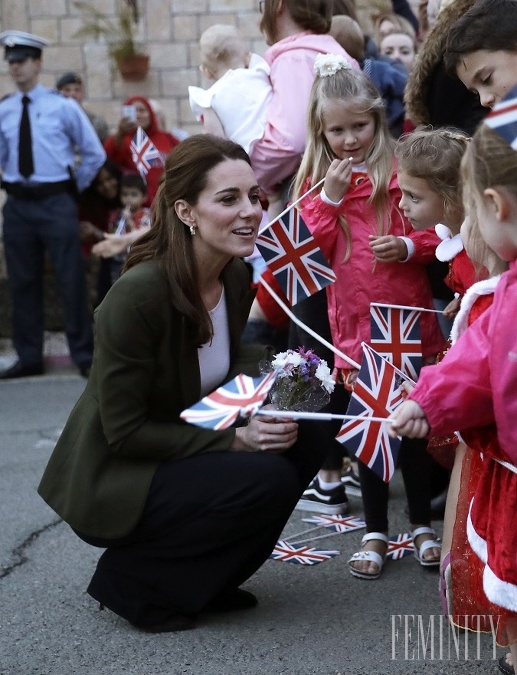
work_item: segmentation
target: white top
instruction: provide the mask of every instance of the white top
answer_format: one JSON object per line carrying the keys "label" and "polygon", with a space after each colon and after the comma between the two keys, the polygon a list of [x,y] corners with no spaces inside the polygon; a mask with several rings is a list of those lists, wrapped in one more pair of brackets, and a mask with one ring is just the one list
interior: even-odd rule
{"label": "white top", "polygon": [[269,77],[270,67],[263,58],[256,54],[252,54],[248,68],[230,69],[207,90],[192,86],[188,87],[190,106],[197,119],[201,119],[204,110],[212,108],[219,118],[223,127],[226,137],[239,144],[249,153],[253,143],[261,138],[264,132],[266,113],[272,94],[272,89]]}
{"label": "white top", "polygon": [[230,340],[225,295],[224,288],[219,301],[214,309],[209,311],[213,326],[214,334],[212,340],[198,349],[198,356],[201,384],[201,397],[208,395],[218,387],[227,375],[230,367]]}

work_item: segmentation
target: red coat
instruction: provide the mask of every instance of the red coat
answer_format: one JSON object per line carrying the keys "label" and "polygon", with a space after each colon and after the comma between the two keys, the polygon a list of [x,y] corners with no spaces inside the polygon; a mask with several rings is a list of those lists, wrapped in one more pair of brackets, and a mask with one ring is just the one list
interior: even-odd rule
{"label": "red coat", "polygon": [[[341,204],[337,207],[323,202],[320,196],[308,197],[302,209],[302,216],[337,276],[337,281],[327,287],[329,318],[334,345],[359,364],[362,359],[361,341],[370,343],[370,302],[420,306],[433,309],[433,300],[425,264],[434,260],[434,251],[440,240],[433,231],[416,232],[398,209],[401,193],[394,173],[389,186],[392,224],[389,234],[408,237],[415,243],[415,251],[409,262],[383,263],[376,261],[369,245],[368,235],[376,233],[376,216],[373,206],[368,202],[373,187],[368,177],[358,184],[350,186]],[[435,313],[423,312],[421,318],[421,328],[423,357],[435,355],[444,348],[444,340]],[[338,215],[345,215],[351,234],[351,256],[345,263],[346,239],[338,219]],[[335,365],[340,368],[350,368],[349,364],[336,355]]]}
{"label": "red coat", "polygon": [[[168,132],[160,130],[156,117],[149,102],[146,98],[138,96],[134,96],[127,99],[124,104],[129,105],[133,104],[135,101],[139,101],[145,105],[150,113],[151,119],[150,126],[144,131],[149,138],[164,157],[180,142],[175,136]],[[133,135],[128,133],[123,139],[121,144],[116,145],[113,134],[107,138],[104,145],[107,155],[123,172],[133,172],[137,171],[136,167],[133,161],[130,146]],[[152,167],[147,174],[146,179],[148,190],[148,198],[145,205],[150,206],[158,189],[159,181],[163,171],[163,167]]]}

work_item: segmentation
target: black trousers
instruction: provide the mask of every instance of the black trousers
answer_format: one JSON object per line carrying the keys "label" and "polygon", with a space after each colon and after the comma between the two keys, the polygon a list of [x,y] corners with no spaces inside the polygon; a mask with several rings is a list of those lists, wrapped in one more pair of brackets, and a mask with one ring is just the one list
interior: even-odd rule
{"label": "black trousers", "polygon": [[321,465],[324,455],[311,422],[300,422],[299,441],[285,454],[275,454],[264,452],[219,452],[199,454],[188,458],[163,462],[155,474],[141,521],[132,533],[118,540],[107,540],[79,535],[85,542],[108,549],[101,556],[87,592],[95,599],[135,625],[146,626],[161,623],[175,613],[196,616],[211,599],[224,591],[237,587],[253,574],[269,556],[300,496]]}
{"label": "black trousers", "polygon": [[85,271],[80,246],[77,206],[71,194],[64,192],[35,201],[30,201],[8,196],[3,209],[3,231],[8,278],[13,306],[13,345],[22,363],[26,365],[42,364],[43,354],[44,312],[43,299],[44,255],[48,252],[57,281],[64,312],[65,328],[72,360],[79,366],[91,364],[93,349],[93,336],[92,319],[88,302]]}
{"label": "black trousers", "polygon": [[[404,482],[409,510],[409,519],[412,524],[425,524],[430,522],[430,471],[431,457],[427,451],[427,440],[403,438],[398,460]],[[358,463],[367,532],[383,532],[388,531],[388,510],[389,486],[374,472],[362,462]]]}

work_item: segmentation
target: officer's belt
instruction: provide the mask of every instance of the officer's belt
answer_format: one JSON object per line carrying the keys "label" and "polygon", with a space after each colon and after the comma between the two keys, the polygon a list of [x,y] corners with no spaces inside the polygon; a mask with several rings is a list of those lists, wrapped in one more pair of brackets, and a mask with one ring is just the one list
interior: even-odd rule
{"label": "officer's belt", "polygon": [[64,180],[64,181],[44,183],[36,185],[25,185],[21,183],[10,183],[2,181],[0,185],[8,194],[16,198],[29,201],[40,200],[50,196],[64,192],[68,192],[73,193],[74,187],[72,180]]}

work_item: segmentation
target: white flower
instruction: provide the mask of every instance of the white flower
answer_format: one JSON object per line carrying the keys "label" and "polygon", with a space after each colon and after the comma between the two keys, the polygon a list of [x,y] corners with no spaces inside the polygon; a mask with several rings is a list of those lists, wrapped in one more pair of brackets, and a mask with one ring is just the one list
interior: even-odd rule
{"label": "white flower", "polygon": [[315,58],[314,69],[319,77],[327,77],[333,75],[342,69],[346,70],[350,70],[351,66],[347,60],[343,56],[334,54],[320,54]]}
{"label": "white flower", "polygon": [[285,365],[288,354],[287,352],[281,352],[277,354],[275,354],[273,359],[272,364],[274,368],[280,368],[284,366]]}
{"label": "white flower", "polygon": [[323,387],[328,393],[332,393],[335,387],[335,382],[331,375],[331,372],[326,362],[327,361],[322,360],[318,366],[316,370],[315,376],[319,379]]}

